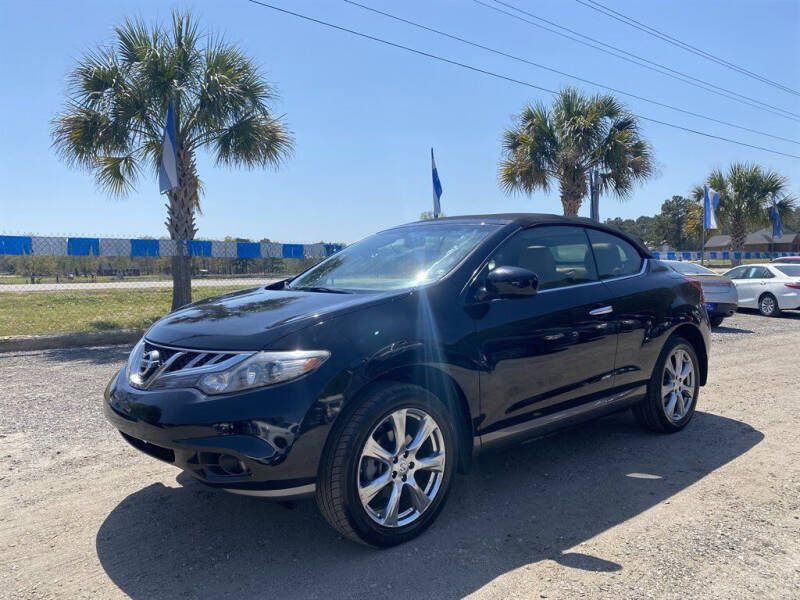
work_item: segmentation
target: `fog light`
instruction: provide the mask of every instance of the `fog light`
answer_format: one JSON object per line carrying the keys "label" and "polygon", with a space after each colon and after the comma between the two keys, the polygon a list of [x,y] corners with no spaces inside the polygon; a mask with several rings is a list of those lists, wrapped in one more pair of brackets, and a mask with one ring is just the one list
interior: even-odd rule
{"label": "fog light", "polygon": [[246,472],[246,467],[242,461],[231,455],[221,455],[219,458],[219,466],[227,475],[240,475]]}

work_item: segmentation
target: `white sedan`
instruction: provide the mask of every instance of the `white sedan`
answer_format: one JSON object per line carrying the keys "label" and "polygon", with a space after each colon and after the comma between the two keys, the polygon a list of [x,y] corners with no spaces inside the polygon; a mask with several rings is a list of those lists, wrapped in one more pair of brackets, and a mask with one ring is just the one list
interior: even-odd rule
{"label": "white sedan", "polygon": [[778,316],[782,310],[800,309],[800,265],[790,264],[770,263],[772,264],[753,264],[736,267],[726,272],[725,276],[731,279],[737,288],[739,307],[756,308],[765,316]]}

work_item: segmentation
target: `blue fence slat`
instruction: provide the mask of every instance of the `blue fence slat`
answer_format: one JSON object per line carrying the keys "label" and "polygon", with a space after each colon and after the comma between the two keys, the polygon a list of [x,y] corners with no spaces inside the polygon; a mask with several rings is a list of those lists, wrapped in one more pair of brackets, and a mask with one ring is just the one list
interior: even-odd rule
{"label": "blue fence slat", "polygon": [[0,255],[30,255],[32,252],[32,238],[29,236],[10,236],[0,235]]}
{"label": "blue fence slat", "polygon": [[212,241],[191,240],[186,242],[188,256],[208,257],[212,256]]}
{"label": "blue fence slat", "polygon": [[99,245],[99,238],[89,238],[69,237],[67,243],[67,255],[76,256],[87,256],[91,255],[96,256],[100,256]]}
{"label": "blue fence slat", "polygon": [[324,245],[325,249],[326,256],[330,256],[342,250],[342,245],[338,244],[326,244]]}
{"label": "blue fence slat", "polygon": [[260,258],[260,242],[237,242],[237,258]]}
{"label": "blue fence slat", "polygon": [[131,247],[131,257],[159,257],[159,240],[151,239],[130,239]]}
{"label": "blue fence slat", "polygon": [[304,257],[303,244],[283,244],[282,249],[282,258],[290,258],[303,259]]}

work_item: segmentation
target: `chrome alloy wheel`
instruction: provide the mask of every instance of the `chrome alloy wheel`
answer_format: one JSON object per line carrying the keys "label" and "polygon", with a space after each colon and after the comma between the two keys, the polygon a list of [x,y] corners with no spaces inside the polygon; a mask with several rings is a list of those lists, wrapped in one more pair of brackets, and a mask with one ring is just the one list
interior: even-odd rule
{"label": "chrome alloy wheel", "polygon": [[420,517],[431,504],[439,491],[444,474],[446,456],[444,440],[439,426],[431,415],[418,408],[404,408],[396,410],[384,418],[372,431],[366,441],[360,455],[357,475],[358,493],[363,507],[372,520],[385,527],[400,527],[410,524]]}
{"label": "chrome alloy wheel", "polygon": [[662,383],[662,398],[665,415],[673,422],[680,421],[688,414],[694,400],[695,388],[695,369],[691,358],[688,352],[679,346],[674,349],[665,362]]}
{"label": "chrome alloy wheel", "polygon": [[775,310],[776,306],[775,299],[770,295],[764,295],[760,301],[760,309],[763,314],[767,315],[771,315]]}

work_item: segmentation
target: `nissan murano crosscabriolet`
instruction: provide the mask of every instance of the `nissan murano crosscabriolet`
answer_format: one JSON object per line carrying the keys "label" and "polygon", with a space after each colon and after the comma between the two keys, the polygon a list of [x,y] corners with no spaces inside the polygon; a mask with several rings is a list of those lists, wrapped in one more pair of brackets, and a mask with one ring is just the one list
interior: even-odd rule
{"label": "nissan murano crosscabriolet", "polygon": [[167,315],[151,327],[105,391],[104,414],[133,447],[182,469],[203,483],[235,493],[277,499],[314,495],[325,518],[344,536],[369,545],[389,546],[411,539],[427,528],[441,511],[457,471],[466,472],[475,454],[629,407],[643,426],[658,432],[675,433],[690,423],[708,373],[709,323],[700,284],[657,262],[639,240],[588,219],[526,214],[453,217],[404,225],[365,238],[290,280],[197,302]]}

